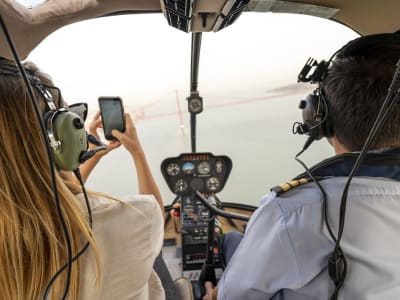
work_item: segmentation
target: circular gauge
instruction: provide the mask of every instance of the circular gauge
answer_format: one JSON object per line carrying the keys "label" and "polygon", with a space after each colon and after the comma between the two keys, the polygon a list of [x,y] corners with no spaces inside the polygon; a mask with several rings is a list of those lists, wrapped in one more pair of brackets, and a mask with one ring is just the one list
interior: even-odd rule
{"label": "circular gauge", "polygon": [[203,108],[202,107],[202,100],[199,98],[192,98],[194,99],[190,99],[188,103],[189,107],[189,111],[192,113],[199,113],[201,112]]}
{"label": "circular gauge", "polygon": [[167,167],[167,174],[171,176],[175,176],[175,175],[179,174],[180,170],[180,168],[178,164],[174,163],[170,163]]}
{"label": "circular gauge", "polygon": [[210,191],[215,191],[219,188],[220,184],[219,180],[215,177],[212,177],[208,179],[206,183],[207,189]]}
{"label": "circular gauge", "polygon": [[187,189],[187,185],[186,181],[182,180],[184,179],[179,179],[175,184],[175,192],[178,193],[183,192]]}
{"label": "circular gauge", "polygon": [[182,167],[182,170],[184,174],[193,174],[195,169],[195,165],[192,163],[190,162],[185,163]]}
{"label": "circular gauge", "polygon": [[197,171],[198,169],[199,174],[204,175],[205,175],[209,174],[211,170],[211,166],[210,165],[207,161],[204,161],[200,163],[199,164],[197,167]]}
{"label": "circular gauge", "polygon": [[219,161],[216,161],[215,166],[215,171],[218,173],[222,173],[224,171],[225,167],[222,161],[221,160],[217,160]]}

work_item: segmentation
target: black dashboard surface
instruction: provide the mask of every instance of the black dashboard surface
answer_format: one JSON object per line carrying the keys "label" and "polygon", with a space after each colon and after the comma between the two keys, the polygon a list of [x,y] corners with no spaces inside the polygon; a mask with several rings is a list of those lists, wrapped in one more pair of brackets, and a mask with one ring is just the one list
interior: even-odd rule
{"label": "black dashboard surface", "polygon": [[232,162],[230,158],[226,156],[216,156],[211,153],[183,153],[177,157],[167,158],[161,163],[161,171],[172,193],[179,195],[191,194],[197,191],[210,194],[220,192],[223,188],[228,178],[232,168]]}

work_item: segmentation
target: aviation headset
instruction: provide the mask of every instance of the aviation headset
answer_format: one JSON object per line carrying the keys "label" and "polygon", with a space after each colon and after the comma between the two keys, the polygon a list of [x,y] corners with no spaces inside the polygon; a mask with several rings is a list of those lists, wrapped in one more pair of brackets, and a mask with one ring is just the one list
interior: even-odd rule
{"label": "aviation headset", "polygon": [[[319,63],[310,57],[298,76],[298,82],[304,82],[317,83],[318,87],[310,94],[300,101],[299,107],[302,111],[302,115],[303,123],[295,122],[293,129],[293,133],[302,134],[307,134],[310,138],[310,143],[315,140],[319,140],[323,137],[331,138],[334,134],[332,118],[329,112],[330,105],[329,98],[325,93],[323,89],[323,82],[327,75],[330,65],[334,58],[342,59],[352,57],[360,57],[365,56],[376,51],[385,44],[393,44],[400,45],[400,33],[387,33],[364,36],[351,41],[334,53],[328,61],[323,60]],[[312,69],[314,70],[312,74],[309,74]]]}
{"label": "aviation headset", "polygon": [[[61,170],[72,171],[77,169],[81,162],[82,155],[87,152],[88,146],[87,136],[83,119],[75,113],[70,111],[65,108],[56,108],[51,95],[48,90],[44,89],[40,92],[45,99],[50,110],[45,113],[44,120],[47,130],[49,141],[56,166]],[[36,88],[42,88],[39,82]]]}
{"label": "aviation headset", "polygon": [[[47,85],[37,77],[33,75],[26,69],[27,77],[31,84],[41,96],[42,100],[46,102],[47,110],[42,119],[47,131],[48,141],[50,145],[55,164],[59,170],[72,171],[78,169],[80,164],[90,158],[98,151],[105,149],[105,147],[97,143],[98,147],[93,150],[88,151],[88,137],[84,125],[84,119],[86,116],[87,108],[86,104],[82,103],[85,107],[80,115],[72,111],[78,111],[75,109],[71,109],[62,107],[57,108],[54,101],[53,96],[50,90],[55,90],[58,94],[59,99],[61,102],[61,91],[56,87]],[[5,66],[0,66],[0,74],[7,76],[20,76],[18,69],[10,64]]]}

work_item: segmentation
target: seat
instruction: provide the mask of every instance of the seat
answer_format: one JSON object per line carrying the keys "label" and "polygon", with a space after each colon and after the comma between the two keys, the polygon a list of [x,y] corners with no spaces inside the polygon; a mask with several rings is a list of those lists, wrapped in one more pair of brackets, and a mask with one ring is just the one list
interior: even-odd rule
{"label": "seat", "polygon": [[194,300],[193,292],[191,283],[189,279],[182,277],[180,278],[178,278],[174,281],[177,292],[182,300]]}

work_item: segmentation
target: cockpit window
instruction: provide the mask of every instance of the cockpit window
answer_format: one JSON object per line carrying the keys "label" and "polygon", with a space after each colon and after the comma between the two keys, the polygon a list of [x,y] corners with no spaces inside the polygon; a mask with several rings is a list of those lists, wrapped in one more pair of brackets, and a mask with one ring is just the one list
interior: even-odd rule
{"label": "cockpit window", "polygon": [[16,0],[16,2],[17,2],[27,7],[27,8],[31,8],[48,0]]}
{"label": "cockpit window", "polygon": [[[260,199],[271,187],[291,179],[304,170],[294,159],[306,140],[305,136],[292,135],[292,126],[295,121],[301,121],[301,113],[298,107],[299,101],[315,88],[311,84],[297,84],[297,75],[310,55],[318,60],[327,59],[344,44],[357,36],[355,32],[340,24],[324,19],[302,15],[259,13],[244,13],[233,25],[217,33],[203,33],[198,88],[204,102],[204,110],[197,118],[197,151],[229,156],[233,162],[232,172],[222,192],[217,195],[223,201],[258,205]],[[174,198],[163,179],[160,170],[160,165],[163,159],[191,151],[190,142],[190,124],[186,98],[189,94],[191,36],[168,26],[162,14],[144,14],[107,17],[78,23],[62,28],[47,38],[28,58],[51,75],[68,103],[85,102],[89,104],[89,121],[98,108],[97,100],[98,96],[121,96],[125,105],[125,110],[133,114],[142,142],[166,203],[170,203]],[[119,196],[136,193],[133,166],[127,165],[128,154],[121,148],[104,157],[89,179],[87,187]],[[314,143],[302,157],[309,166],[323,158],[333,155],[333,151],[325,140]]]}

